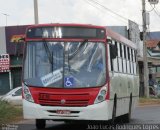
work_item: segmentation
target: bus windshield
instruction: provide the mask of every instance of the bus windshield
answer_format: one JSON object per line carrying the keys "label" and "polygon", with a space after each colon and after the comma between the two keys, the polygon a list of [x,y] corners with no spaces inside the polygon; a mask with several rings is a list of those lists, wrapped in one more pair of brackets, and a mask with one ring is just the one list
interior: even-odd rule
{"label": "bus windshield", "polygon": [[27,85],[37,87],[63,88],[77,88],[96,87],[104,85],[106,81],[106,59],[105,44],[100,42],[89,42],[86,40],[82,41],[84,42],[50,42],[46,41],[34,42],[28,42],[26,46],[26,54],[24,64],[24,74],[23,78],[24,82]]}

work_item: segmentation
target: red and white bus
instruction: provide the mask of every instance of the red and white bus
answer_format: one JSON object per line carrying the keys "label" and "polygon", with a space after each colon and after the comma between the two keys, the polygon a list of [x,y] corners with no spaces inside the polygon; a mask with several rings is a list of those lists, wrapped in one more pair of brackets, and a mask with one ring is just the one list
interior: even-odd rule
{"label": "red and white bus", "polygon": [[59,120],[63,121],[72,120],[110,120],[114,121],[117,116],[121,116],[125,121],[129,121],[132,109],[135,107],[139,94],[139,90],[136,57],[136,45],[122,36],[110,30],[105,27],[99,26],[75,24],[47,24],[43,25],[34,25],[27,28],[25,39],[25,45],[23,69],[23,110],[25,119],[36,119],[36,128],[44,128],[46,124],[46,120]]}

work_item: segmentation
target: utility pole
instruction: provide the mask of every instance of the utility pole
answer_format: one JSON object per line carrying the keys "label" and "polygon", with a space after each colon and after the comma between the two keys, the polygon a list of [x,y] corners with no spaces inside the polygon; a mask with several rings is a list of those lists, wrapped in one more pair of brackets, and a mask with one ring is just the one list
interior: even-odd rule
{"label": "utility pole", "polygon": [[34,0],[34,14],[35,24],[38,24],[39,23],[38,16],[38,4],[37,0]]}
{"label": "utility pole", "polygon": [[145,5],[146,3],[145,2],[147,1],[143,0],[142,1],[142,14],[143,28],[143,58],[144,72],[144,93],[147,98],[149,98],[149,91],[148,76],[148,65],[147,52],[146,37],[147,32],[146,19],[146,10]]}

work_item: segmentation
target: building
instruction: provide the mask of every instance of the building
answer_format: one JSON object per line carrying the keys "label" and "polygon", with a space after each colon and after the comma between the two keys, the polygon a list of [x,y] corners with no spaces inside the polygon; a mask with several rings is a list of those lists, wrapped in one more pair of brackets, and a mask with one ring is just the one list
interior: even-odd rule
{"label": "building", "polygon": [[159,83],[160,85],[160,40],[148,40],[147,43],[147,48],[148,54],[147,58],[148,56],[149,68],[149,79],[150,81],[154,81],[155,83]]}
{"label": "building", "polygon": [[22,66],[23,48],[23,43],[15,44],[17,43],[11,43],[11,37],[14,35],[24,34],[26,29],[27,25],[23,25],[25,26],[14,26],[0,27],[0,55],[9,54],[10,58],[10,71],[8,72],[0,72],[0,95],[2,95],[14,88],[20,86],[21,86],[21,79],[22,75],[21,74],[22,70]]}
{"label": "building", "polygon": [[[150,32],[147,36],[146,47],[147,45],[147,54],[148,64],[149,76],[148,74],[149,80],[149,84],[151,87],[151,82],[155,84],[159,83],[160,86],[160,32]],[[143,43],[140,42],[138,46],[139,46],[140,50],[138,53],[139,53],[138,56],[139,74],[140,82],[140,96],[144,96],[144,77],[143,73],[144,75],[143,58]]]}

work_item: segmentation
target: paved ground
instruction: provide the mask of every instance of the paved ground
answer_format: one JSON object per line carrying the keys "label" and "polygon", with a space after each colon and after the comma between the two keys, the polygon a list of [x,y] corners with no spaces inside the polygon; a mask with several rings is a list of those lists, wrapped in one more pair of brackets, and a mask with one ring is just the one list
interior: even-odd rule
{"label": "paved ground", "polygon": [[[133,113],[131,122],[129,124],[125,124],[125,125],[129,125],[131,127],[124,128],[124,124],[120,123],[122,122],[117,122],[116,126],[120,126],[115,128],[119,129],[124,129],[133,130],[137,129],[133,127],[136,127],[142,130],[158,130],[160,129],[160,125],[158,127],[157,124],[160,124],[160,110],[160,106],[144,106],[142,107],[137,107]],[[91,129],[92,130],[96,130],[100,129],[103,130],[107,128],[109,126],[105,124],[99,123],[93,123],[89,122],[85,124],[67,124],[63,122],[59,122],[47,121],[47,126],[45,130],[81,130],[87,130]],[[36,130],[35,125],[34,126],[35,122],[34,120],[27,120],[19,122],[20,125],[18,125],[18,130]],[[145,124],[145,126],[142,126],[142,124]],[[137,124],[133,126],[133,124]],[[151,126],[148,124],[152,124]],[[110,123],[109,121],[108,123]],[[8,128],[7,130],[9,130]],[[16,128],[16,125],[15,126]]]}
{"label": "paved ground", "polygon": [[137,107],[134,112],[132,118],[133,118],[132,122],[135,123],[141,123],[146,124],[144,123],[149,124],[160,124],[160,105],[154,105],[150,106],[145,106]]}

